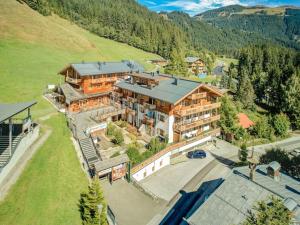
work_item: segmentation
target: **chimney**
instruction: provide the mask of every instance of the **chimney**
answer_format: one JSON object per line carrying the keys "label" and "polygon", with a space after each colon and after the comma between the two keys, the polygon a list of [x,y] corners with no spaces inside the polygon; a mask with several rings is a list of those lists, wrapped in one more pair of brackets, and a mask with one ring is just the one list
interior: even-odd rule
{"label": "chimney", "polygon": [[98,62],[99,70],[101,69],[101,62]]}
{"label": "chimney", "polygon": [[173,83],[174,85],[178,85],[178,78],[174,77],[174,82]]}
{"label": "chimney", "polygon": [[251,181],[254,181],[255,177],[255,173],[258,162],[259,161],[255,158],[251,158],[247,161],[249,161],[249,166],[250,172],[249,177]]}
{"label": "chimney", "polygon": [[276,161],[272,161],[272,162],[268,164],[267,169],[267,175],[271,177],[276,181],[279,181],[280,179],[280,171],[281,165]]}

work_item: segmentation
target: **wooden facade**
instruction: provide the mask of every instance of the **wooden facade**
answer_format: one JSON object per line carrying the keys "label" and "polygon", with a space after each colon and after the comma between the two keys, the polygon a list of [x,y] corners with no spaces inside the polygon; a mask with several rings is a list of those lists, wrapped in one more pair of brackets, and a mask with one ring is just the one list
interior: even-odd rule
{"label": "wooden facade", "polygon": [[88,75],[82,76],[78,73],[77,73],[75,69],[70,66],[63,70],[60,74],[64,76],[65,82],[69,84],[73,87],[75,91],[82,95],[79,100],[73,100],[67,104],[66,100],[64,103],[66,107],[69,112],[77,112],[89,110],[100,107],[100,106],[109,104],[110,100],[110,93],[113,91],[116,81],[125,77],[128,73],[114,73],[108,74]]}

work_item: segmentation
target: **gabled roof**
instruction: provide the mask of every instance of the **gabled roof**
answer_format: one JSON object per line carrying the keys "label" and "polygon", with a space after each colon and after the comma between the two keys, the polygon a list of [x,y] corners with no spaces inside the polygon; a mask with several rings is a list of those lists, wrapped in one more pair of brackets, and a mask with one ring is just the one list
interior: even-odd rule
{"label": "gabled roof", "polygon": [[131,91],[136,93],[141,94],[160,100],[167,102],[171,104],[174,104],[185,96],[187,95],[198,87],[200,87],[201,83],[181,79],[177,79],[177,86],[175,83],[173,78],[168,78],[170,79],[161,80],[158,85],[155,86],[150,89],[150,88],[137,84],[133,84],[127,81],[122,81],[116,84],[117,87]]}
{"label": "gabled roof", "polygon": [[248,116],[247,115],[243,113],[239,113],[238,116],[239,121],[239,125],[243,127],[245,129],[246,129],[254,125],[254,122],[250,120]]}
{"label": "gabled roof", "polygon": [[65,74],[66,70],[71,67],[81,76],[87,76],[104,74],[119,73],[140,72],[144,71],[144,68],[136,62],[132,61],[122,60],[124,61],[116,62],[91,62],[73,63],[58,73],[61,74]]}
{"label": "gabled roof", "polygon": [[28,108],[29,108],[37,103],[36,101],[32,101],[30,102],[26,102],[18,103],[8,104],[0,103],[0,123],[14,116],[19,113],[20,113]]}
{"label": "gabled roof", "polygon": [[300,182],[291,177],[281,173],[279,181],[276,181],[267,175],[267,169],[268,165],[258,165],[254,177],[254,182],[249,179],[250,168],[244,167],[235,168],[232,172],[219,187],[215,192],[211,194],[205,202],[190,215],[187,219],[188,224],[199,225],[205,224],[214,225],[224,225],[239,224],[244,221],[249,209],[250,211],[256,202],[262,200],[266,200],[269,196],[274,195],[283,199],[291,199],[296,202],[294,204],[288,203],[295,209],[295,204],[300,205],[300,197],[299,192]]}
{"label": "gabled roof", "polygon": [[185,60],[185,62],[190,63],[197,62],[195,61],[200,60],[200,58],[196,57],[186,57]]}
{"label": "gabled roof", "polygon": [[[170,76],[170,75],[161,74],[159,75],[153,75],[159,80],[159,84],[151,88],[141,85],[137,84],[133,84],[129,81],[123,81],[116,83],[117,87],[131,91],[140,94],[148,96],[152,98],[167,102],[171,104],[176,104],[184,98],[200,87],[202,87],[222,97],[222,93],[218,89],[211,86],[206,85],[199,82],[185,79],[182,79]],[[177,84],[176,82],[177,79]]]}
{"label": "gabled roof", "polygon": [[100,172],[107,169],[111,168],[115,166],[117,166],[121,164],[129,162],[129,158],[128,158],[127,154],[122,154],[120,155],[103,161],[99,161],[94,164],[94,169],[95,167],[96,172]]}

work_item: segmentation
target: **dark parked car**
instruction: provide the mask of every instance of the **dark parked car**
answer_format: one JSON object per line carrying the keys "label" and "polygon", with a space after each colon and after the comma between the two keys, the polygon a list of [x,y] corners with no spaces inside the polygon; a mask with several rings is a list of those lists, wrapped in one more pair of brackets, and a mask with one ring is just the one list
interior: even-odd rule
{"label": "dark parked car", "polygon": [[200,158],[205,158],[206,156],[206,152],[202,150],[193,150],[195,151],[191,151],[187,153],[187,157],[191,159]]}

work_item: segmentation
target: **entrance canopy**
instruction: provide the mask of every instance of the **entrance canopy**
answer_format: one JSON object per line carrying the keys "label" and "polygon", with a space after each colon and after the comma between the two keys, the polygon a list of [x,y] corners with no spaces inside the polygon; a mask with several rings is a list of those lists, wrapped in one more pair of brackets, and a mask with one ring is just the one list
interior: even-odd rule
{"label": "entrance canopy", "polygon": [[36,101],[32,101],[30,102],[16,103],[8,104],[4,104],[0,103],[0,123],[1,123],[10,118],[22,112],[31,107],[37,103]]}

